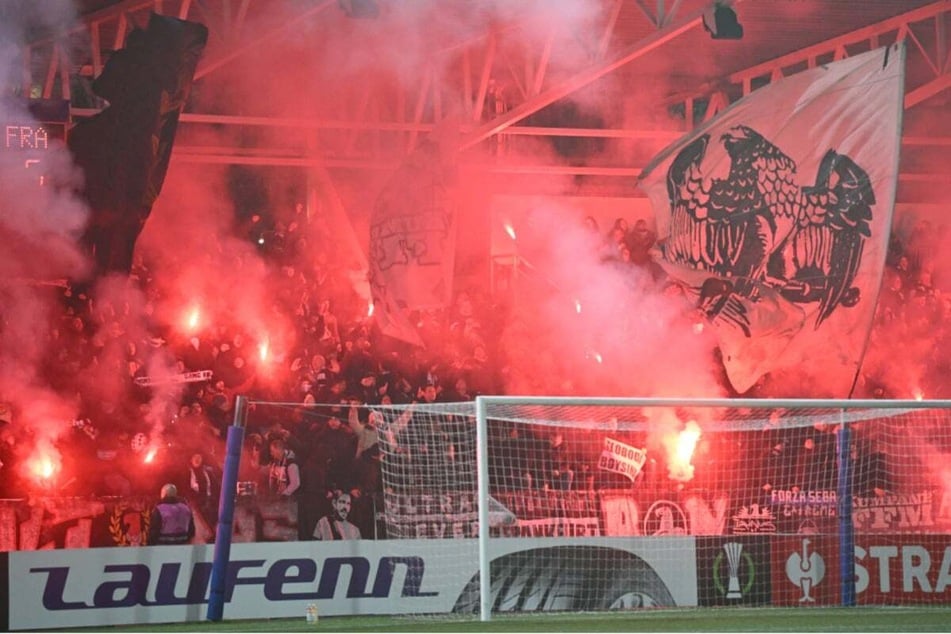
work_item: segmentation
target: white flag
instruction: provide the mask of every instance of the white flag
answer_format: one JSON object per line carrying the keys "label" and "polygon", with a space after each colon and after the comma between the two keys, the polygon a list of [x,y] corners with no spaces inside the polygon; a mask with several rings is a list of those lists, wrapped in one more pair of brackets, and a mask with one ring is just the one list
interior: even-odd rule
{"label": "white flag", "polygon": [[812,396],[847,397],[861,363],[883,273],[896,190],[902,118],[905,50],[903,42],[801,72],[755,91],[660,153],[642,173],[640,184],[650,197],[657,220],[659,241],[654,257],[697,303],[698,310],[714,326],[727,375],[735,390],[746,393],[765,373],[794,368],[815,387]]}
{"label": "white flag", "polygon": [[370,221],[369,278],[375,316],[384,334],[421,345],[418,335],[405,316],[409,310],[442,307],[450,304],[455,260],[455,206],[450,187],[453,168],[450,143],[434,134],[424,140],[390,179],[377,199]]}
{"label": "white flag", "polygon": [[647,456],[646,450],[640,449],[611,438],[605,436],[602,452],[599,456],[598,463],[598,468],[604,470],[618,473],[623,475],[634,482],[646,462]]}

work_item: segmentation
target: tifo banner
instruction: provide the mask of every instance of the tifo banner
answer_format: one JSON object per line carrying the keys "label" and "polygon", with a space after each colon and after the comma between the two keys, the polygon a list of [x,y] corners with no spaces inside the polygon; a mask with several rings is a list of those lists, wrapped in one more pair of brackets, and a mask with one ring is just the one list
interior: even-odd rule
{"label": "tifo banner", "polygon": [[477,511],[477,501],[475,493],[459,491],[457,492],[396,494],[387,492],[384,497],[387,534],[392,537],[401,538],[442,538],[446,537],[461,538],[478,536]]}
{"label": "tifo banner", "polygon": [[452,165],[448,143],[432,135],[422,142],[390,179],[377,199],[370,219],[369,276],[375,317],[384,334],[419,345],[420,340],[406,318],[406,310],[443,307],[451,300],[455,255],[456,211],[451,189]]}
{"label": "tifo banner", "polygon": [[[688,491],[660,498],[656,492],[631,490],[571,491],[522,489],[496,493],[494,500],[507,517],[504,521],[494,521],[490,512],[491,532],[496,537],[616,536],[649,536],[720,535],[728,533],[729,499],[725,494]],[[477,500],[473,492],[387,494],[385,498],[387,536],[403,538],[453,538],[476,537],[478,533]]]}
{"label": "tifo banner", "polygon": [[[633,488],[571,491],[523,489],[496,493],[490,504],[490,524],[493,536],[500,537],[720,535],[838,534],[837,493],[833,490],[773,490],[752,501],[730,493],[687,489],[676,493]],[[0,551],[146,546],[153,498],[146,496],[127,497],[83,498],[77,497],[0,500]],[[477,499],[473,492],[386,494],[383,518],[385,529],[378,537],[409,539],[461,539],[478,537]],[[944,491],[923,489],[915,493],[852,497],[853,524],[857,534],[903,533],[941,535],[951,533],[951,495]],[[297,541],[298,519],[293,503],[277,498],[239,496],[235,509],[233,542],[240,543]],[[214,537],[214,525],[195,507],[196,544],[210,543]],[[371,518],[376,512],[366,497],[354,501],[353,517]],[[361,528],[364,541],[376,537],[372,524]]]}
{"label": "tifo banner", "polygon": [[900,43],[807,70],[756,90],[659,154],[644,170],[639,181],[655,208],[659,242],[654,258],[683,287],[715,329],[729,381],[739,393],[746,392],[766,373],[792,367],[821,379],[826,397],[847,397],[861,360],[872,319],[884,266],[896,190],[903,101],[905,44]]}
{"label": "tifo banner", "polygon": [[633,482],[645,464],[647,457],[646,450],[636,448],[605,436],[603,450],[599,457],[597,468],[621,474],[628,478]]}

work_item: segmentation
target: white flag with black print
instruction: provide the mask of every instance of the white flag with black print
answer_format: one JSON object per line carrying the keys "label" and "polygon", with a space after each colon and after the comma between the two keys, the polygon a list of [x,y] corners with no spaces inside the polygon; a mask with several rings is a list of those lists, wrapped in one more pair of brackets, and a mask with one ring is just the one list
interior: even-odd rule
{"label": "white flag with black print", "polygon": [[[765,374],[793,369],[808,386],[809,396],[848,397],[862,359],[872,321],[884,267],[896,192],[903,103],[905,48],[903,42],[803,71],[754,91],[660,153],[642,172],[639,183],[653,202],[659,236],[654,258],[696,303],[697,310],[714,327],[727,376],[736,392],[745,393]],[[791,392],[802,385],[787,385]]]}
{"label": "white flag with black print", "polygon": [[455,131],[449,124],[424,138],[389,179],[376,200],[370,219],[369,280],[375,318],[383,334],[417,345],[422,345],[419,335],[407,317],[411,310],[446,307],[451,300],[456,243],[456,206],[452,182],[455,168],[453,143]]}

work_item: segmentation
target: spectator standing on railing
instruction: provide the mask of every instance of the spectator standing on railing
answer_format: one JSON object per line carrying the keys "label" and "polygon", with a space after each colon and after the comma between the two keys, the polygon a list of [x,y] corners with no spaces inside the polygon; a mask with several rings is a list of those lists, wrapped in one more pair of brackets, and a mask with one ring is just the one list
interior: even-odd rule
{"label": "spectator standing on railing", "polygon": [[570,490],[574,482],[575,472],[574,459],[565,441],[564,434],[560,432],[554,432],[549,438],[545,457],[547,464],[547,481],[550,488],[556,490]]}
{"label": "spectator standing on railing", "polygon": [[372,411],[368,413],[365,421],[361,420],[360,411],[361,410],[360,403],[357,399],[350,399],[350,406],[348,420],[350,426],[356,438],[356,447],[354,457],[357,463],[365,459],[366,454],[374,452],[378,452],[378,436],[376,424],[376,414]]}
{"label": "spectator standing on railing", "polygon": [[243,493],[255,495],[264,492],[267,482],[268,467],[263,464],[264,439],[257,433],[251,433],[246,437],[239,467],[239,481],[246,484],[242,485]]}
{"label": "spectator standing on railing", "polygon": [[206,462],[202,452],[195,452],[191,456],[185,476],[187,480],[186,497],[200,513],[209,526],[214,527],[217,522],[217,518],[220,484],[220,475],[214,467]]}
{"label": "spectator standing on railing", "polygon": [[301,473],[296,453],[288,447],[288,439],[284,432],[274,432],[268,442],[270,462],[268,468],[268,492],[273,500],[286,500],[287,504],[286,510],[288,522],[297,526],[297,538],[301,539],[300,512],[301,500],[300,493],[302,484]]}
{"label": "spectator standing on railing", "polygon": [[296,456],[293,451],[287,448],[285,439],[281,436],[274,436],[269,441],[269,449],[270,461],[268,471],[268,490],[273,495],[282,496],[293,499],[293,497],[301,485],[300,472]]}
{"label": "spectator standing on railing", "polygon": [[343,413],[339,406],[334,406],[324,424],[316,429],[312,427],[311,440],[311,447],[324,471],[325,487],[331,490],[336,489],[347,490],[351,487],[353,462],[355,454],[356,441],[354,435],[343,423],[342,419]]}

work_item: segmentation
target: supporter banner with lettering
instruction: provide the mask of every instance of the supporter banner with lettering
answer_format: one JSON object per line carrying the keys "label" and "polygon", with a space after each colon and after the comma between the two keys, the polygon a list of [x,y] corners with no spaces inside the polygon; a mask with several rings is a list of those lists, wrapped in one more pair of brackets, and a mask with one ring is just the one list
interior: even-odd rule
{"label": "supporter banner with lettering", "polygon": [[[498,493],[491,502],[490,521],[493,536],[522,537],[565,536],[643,536],[688,535],[701,536],[775,534],[838,534],[836,491],[826,490],[773,490],[758,501],[735,500],[725,492],[692,491],[668,492],[626,489],[557,491],[525,489]],[[146,545],[153,497],[37,498],[30,500],[0,500],[0,553],[5,551]],[[475,538],[478,534],[476,494],[469,492],[440,493],[387,494],[383,537],[392,538]],[[856,533],[951,534],[951,496],[939,490],[924,490],[917,493],[853,497],[853,521]],[[298,517],[293,504],[286,499],[239,497],[235,510],[233,541],[243,543],[293,541],[298,540]],[[354,501],[352,516],[360,526],[364,540],[375,537],[372,502],[362,497]],[[214,526],[195,508],[196,544],[210,543],[214,536]]]}
{"label": "supporter banner with lettering", "polygon": [[598,468],[604,470],[621,474],[628,478],[633,482],[645,464],[647,457],[646,450],[633,447],[619,441],[605,437],[603,450],[598,459]]}
{"label": "supporter banner with lettering", "polygon": [[945,532],[951,529],[950,518],[939,517],[940,505],[942,501],[942,493],[937,491],[922,491],[912,494],[887,494],[880,496],[863,497],[857,496],[853,498],[853,522],[856,532],[891,532],[896,533]]}
{"label": "supporter banner with lettering", "polygon": [[788,369],[813,379],[820,396],[847,397],[859,367],[874,314],[888,244],[896,189],[903,104],[905,46],[899,43],[808,69],[756,90],[660,153],[644,170],[639,181],[655,208],[659,240],[654,259],[681,285],[715,329],[727,375],[736,392],[745,393],[766,373]]}
{"label": "supporter banner with lettering", "polygon": [[606,534],[603,530],[598,496],[585,491],[524,490],[497,494],[496,499],[514,514],[516,520],[511,524],[498,527],[499,535],[509,537],[544,536],[593,536]]}
{"label": "supporter banner with lettering", "polygon": [[387,492],[384,497],[387,537],[413,539],[411,538],[478,537],[477,499],[472,492],[460,492],[391,494]]}
{"label": "supporter banner with lettering", "polygon": [[773,489],[763,500],[762,508],[771,510],[774,515],[775,532],[786,534],[836,534],[838,530],[837,493],[833,490],[795,490]]}

